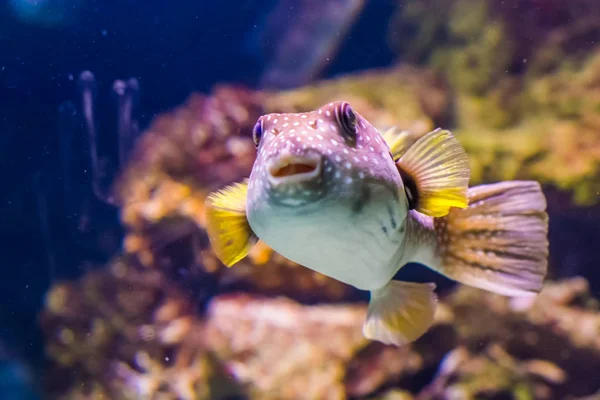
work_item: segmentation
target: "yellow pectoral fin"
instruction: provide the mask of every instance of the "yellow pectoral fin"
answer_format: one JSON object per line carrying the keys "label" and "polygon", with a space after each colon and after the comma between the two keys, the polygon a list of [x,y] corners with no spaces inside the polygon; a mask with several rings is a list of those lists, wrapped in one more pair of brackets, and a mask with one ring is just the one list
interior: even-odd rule
{"label": "yellow pectoral fin", "polygon": [[258,239],[251,229],[246,216],[247,180],[241,183],[237,183],[209,195],[206,200],[206,231],[212,247],[218,257],[226,266],[230,267],[245,257],[256,243]]}
{"label": "yellow pectoral fin", "polygon": [[372,291],[366,320],[363,326],[363,333],[366,338],[379,341],[385,344],[404,345],[417,339],[425,333],[433,323],[437,299],[435,292],[435,284],[431,283],[426,284],[397,281],[391,281],[384,287],[376,291]]}
{"label": "yellow pectoral fin", "polygon": [[468,156],[460,144],[449,131],[437,129],[427,134],[421,138],[398,160],[397,165],[403,179],[411,207],[428,216],[439,217],[447,215],[451,207],[464,208],[468,207],[468,185],[470,178],[470,170]]}

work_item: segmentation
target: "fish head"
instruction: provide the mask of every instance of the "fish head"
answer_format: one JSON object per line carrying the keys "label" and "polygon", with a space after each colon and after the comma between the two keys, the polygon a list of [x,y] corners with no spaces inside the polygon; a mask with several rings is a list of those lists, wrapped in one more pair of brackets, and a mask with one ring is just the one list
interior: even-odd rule
{"label": "fish head", "polygon": [[337,202],[354,198],[363,182],[373,180],[401,187],[402,182],[388,146],[375,128],[346,102],[339,101],[330,103],[314,111],[302,113],[268,114],[259,118],[253,130],[253,136],[258,152],[249,180],[248,201],[251,209],[265,202],[282,207],[300,209],[334,197]]}
{"label": "fish head", "polygon": [[[258,153],[249,179],[246,208],[249,222],[259,237],[272,236],[277,232],[285,231],[289,236],[300,229],[299,216],[306,225],[319,226],[326,219],[336,226],[336,221],[346,223],[352,216],[360,213],[383,192],[393,197],[403,194],[401,177],[388,146],[375,127],[346,102],[339,101],[330,103],[314,111],[302,113],[268,114],[260,117],[254,128],[253,134]],[[398,198],[399,205],[404,206],[403,199]]]}

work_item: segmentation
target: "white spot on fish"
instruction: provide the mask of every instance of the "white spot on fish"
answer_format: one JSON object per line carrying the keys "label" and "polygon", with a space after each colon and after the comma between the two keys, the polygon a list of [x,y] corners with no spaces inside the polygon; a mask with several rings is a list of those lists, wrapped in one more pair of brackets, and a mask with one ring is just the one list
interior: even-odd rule
{"label": "white spot on fish", "polygon": [[285,128],[290,124],[286,123],[285,123],[281,126],[284,128]]}
{"label": "white spot on fish", "polygon": [[305,114],[303,114],[299,117],[303,118],[307,118],[307,115]]}
{"label": "white spot on fish", "polygon": [[278,119],[276,117],[273,121],[274,124],[277,124],[278,123]]}
{"label": "white spot on fish", "polygon": [[365,176],[364,172],[360,171],[362,172],[358,172],[360,173],[358,174],[360,179],[364,179],[365,177]]}
{"label": "white spot on fish", "polygon": [[[318,134],[316,136],[319,140],[323,140],[324,139],[322,135]],[[325,129],[323,128],[322,128],[323,130]]]}
{"label": "white spot on fish", "polygon": [[336,154],[335,159],[337,162],[341,162],[341,156],[337,155]]}
{"label": "white spot on fish", "polygon": [[296,127],[300,125],[301,124],[297,121],[292,124],[292,125]]}
{"label": "white spot on fish", "polygon": [[345,166],[347,169],[351,169],[352,165],[350,162],[347,162],[346,161]]}
{"label": "white spot on fish", "polygon": [[331,143],[335,146],[337,146],[339,144],[336,140],[332,139],[331,138]]}
{"label": "white spot on fish", "polygon": [[331,115],[331,113],[328,109],[325,113],[327,117],[330,117]]}
{"label": "white spot on fish", "polygon": [[344,182],[347,184],[351,184],[352,182],[352,178],[350,177],[345,177]]}
{"label": "white spot on fish", "polygon": [[341,177],[341,173],[338,171],[336,171],[334,175],[335,180],[336,179],[340,179]]}

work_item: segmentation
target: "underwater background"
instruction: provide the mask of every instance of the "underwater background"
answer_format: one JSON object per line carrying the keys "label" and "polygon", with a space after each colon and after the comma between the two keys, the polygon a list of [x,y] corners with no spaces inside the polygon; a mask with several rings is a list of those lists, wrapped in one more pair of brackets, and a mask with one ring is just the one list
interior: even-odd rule
{"label": "underwater background", "polygon": [[[184,1],[8,0],[0,2],[0,142],[2,275],[0,281],[0,399],[600,399],[600,257],[597,251],[600,229],[600,2],[593,0],[273,0]],[[223,267],[211,249],[204,229],[204,199],[208,193],[248,176],[256,153],[251,133],[257,118],[269,112],[307,112],[335,100],[346,100],[380,130],[395,126],[419,137],[437,127],[451,129],[471,157],[471,185],[514,179],[532,179],[541,182],[548,201],[550,254],[547,283],[532,304],[456,284],[416,264],[402,269],[403,279],[437,282],[440,299],[434,327],[416,342],[400,348],[366,340],[361,331],[369,295],[293,263],[262,245],[232,269]]]}

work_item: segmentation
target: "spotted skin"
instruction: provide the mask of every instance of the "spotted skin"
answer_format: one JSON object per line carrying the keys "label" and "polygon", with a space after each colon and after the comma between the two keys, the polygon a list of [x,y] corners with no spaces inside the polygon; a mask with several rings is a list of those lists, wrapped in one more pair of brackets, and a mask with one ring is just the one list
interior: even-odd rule
{"label": "spotted skin", "polygon": [[[398,270],[404,252],[407,206],[402,180],[387,145],[377,130],[354,109],[356,136],[348,136],[340,117],[344,102],[333,102],[311,112],[292,114],[269,114],[261,117],[258,124],[262,129],[257,156],[248,184],[247,213],[249,223],[255,234],[282,255],[307,267],[364,290],[376,289],[385,285]],[[310,178],[299,181],[284,178],[273,182],[270,170],[287,157],[318,159],[319,171]]]}

